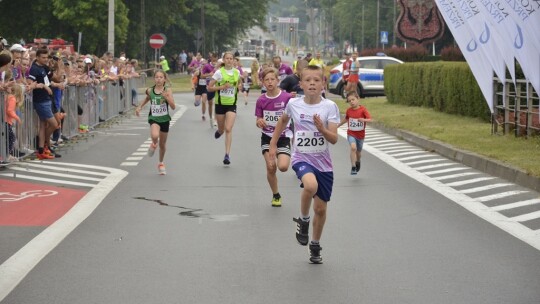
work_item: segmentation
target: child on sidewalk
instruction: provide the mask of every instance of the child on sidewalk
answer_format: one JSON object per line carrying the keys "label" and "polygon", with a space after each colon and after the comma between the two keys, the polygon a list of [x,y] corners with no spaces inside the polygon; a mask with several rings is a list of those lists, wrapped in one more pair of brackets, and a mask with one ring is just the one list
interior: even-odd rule
{"label": "child on sidewalk", "polygon": [[301,97],[290,100],[276,126],[270,143],[269,158],[273,160],[276,156],[278,140],[292,118],[294,126],[294,139],[292,159],[292,167],[301,181],[303,189],[301,196],[301,213],[299,217],[293,219],[297,224],[296,240],[303,246],[308,245],[309,238],[310,208],[313,200],[314,215],[312,239],[309,245],[310,255],[310,262],[318,264],[323,262],[320,253],[322,248],[319,244],[326,218],[327,204],[331,197],[333,184],[333,168],[329,150],[328,143],[335,144],[338,139],[337,130],[340,119],[339,109],[333,101],[322,98],[321,94],[325,85],[323,71],[319,66],[308,66],[301,72],[301,86],[305,95]]}
{"label": "child on sidewalk", "polygon": [[148,120],[150,127],[152,143],[148,151],[148,156],[152,157],[159,143],[159,158],[158,171],[160,175],[166,175],[166,170],[163,162],[166,149],[166,143],[168,135],[171,117],[169,113],[169,105],[173,111],[176,107],[172,93],[172,91],[166,84],[168,81],[167,74],[161,70],[157,70],[154,75],[155,85],[147,89],[145,99],[136,109],[136,115],[139,116],[142,108],[148,102],[150,102],[150,110]]}
{"label": "child on sidewalk", "polygon": [[360,105],[360,99],[358,93],[352,91],[347,93],[347,102],[349,102],[351,106],[347,109],[345,117],[341,121],[339,125],[340,126],[348,122],[347,137],[348,141],[350,144],[350,158],[352,167],[350,175],[355,175],[359,172],[361,165],[361,153],[365,136],[365,127],[367,122],[371,122],[371,116],[367,109],[362,105]]}

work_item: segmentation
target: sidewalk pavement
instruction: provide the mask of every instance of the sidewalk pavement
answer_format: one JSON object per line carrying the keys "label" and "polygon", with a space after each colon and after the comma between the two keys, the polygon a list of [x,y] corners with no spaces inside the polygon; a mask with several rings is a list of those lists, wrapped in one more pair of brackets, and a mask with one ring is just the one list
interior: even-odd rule
{"label": "sidewalk pavement", "polygon": [[540,178],[531,176],[522,170],[492,159],[467,151],[458,149],[448,144],[436,140],[432,140],[417,134],[407,131],[385,127],[381,124],[376,122],[372,122],[371,126],[422,148],[426,150],[435,152],[450,159],[461,163],[465,165],[494,176],[505,179],[516,184],[536,191],[540,191]]}

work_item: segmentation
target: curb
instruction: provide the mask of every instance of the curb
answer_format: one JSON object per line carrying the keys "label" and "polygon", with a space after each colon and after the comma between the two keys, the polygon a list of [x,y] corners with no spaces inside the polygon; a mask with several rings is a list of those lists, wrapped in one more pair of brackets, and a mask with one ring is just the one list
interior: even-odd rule
{"label": "curb", "polygon": [[524,171],[518,168],[513,167],[502,162],[485,157],[472,152],[458,149],[448,144],[435,140],[431,140],[423,136],[411,132],[398,129],[389,128],[379,123],[372,122],[370,125],[386,133],[390,134],[429,151],[435,152],[450,159],[483,172],[509,181],[516,184],[536,191],[540,191],[540,178],[534,177],[528,174]]}

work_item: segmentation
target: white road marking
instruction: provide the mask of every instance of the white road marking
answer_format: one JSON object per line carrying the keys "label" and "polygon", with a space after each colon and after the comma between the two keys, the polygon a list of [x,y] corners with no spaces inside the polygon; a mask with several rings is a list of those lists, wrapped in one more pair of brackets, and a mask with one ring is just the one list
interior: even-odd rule
{"label": "white road marking", "polygon": [[479,192],[494,189],[509,186],[514,185],[510,183],[497,183],[495,184],[494,184],[478,187],[461,190],[459,191],[466,194]]}
{"label": "white road marking", "polygon": [[17,163],[17,166],[26,167],[36,167],[38,168],[56,171],[64,171],[67,173],[82,173],[87,175],[108,176],[108,174],[106,173],[97,172],[84,170],[74,169],[69,167],[65,167],[64,168],[63,163],[50,163],[55,165],[47,165],[47,163],[41,163],[41,161],[37,162],[31,162],[33,161],[28,162],[24,161],[26,162],[21,162]]}
{"label": "white road marking", "polygon": [[401,156],[412,155],[420,154],[422,155],[427,152],[423,150],[413,149],[403,149],[399,151],[396,151],[401,153],[390,153],[393,151],[386,150],[382,150],[385,152],[390,154],[395,157]]}
{"label": "white road marking", "polygon": [[465,185],[475,183],[482,181],[485,181],[495,179],[495,177],[482,177],[478,178],[475,178],[467,180],[452,182],[454,183],[448,183],[445,185],[452,187]]}
{"label": "white road marking", "polygon": [[108,171],[111,173],[91,190],[61,218],[48,227],[44,230],[8,259],[0,265],[0,302],[14,289],[35,266],[67,236],[98,207],[103,200],[121,181],[128,173],[120,169],[74,164],[70,165],[88,168],[94,168]]}
{"label": "white road marking", "polygon": [[406,147],[404,146],[408,146],[410,145],[405,143],[399,142],[396,142],[387,144],[379,145],[376,146],[377,148],[388,147],[402,146]]}
{"label": "white road marking", "polygon": [[147,152],[135,152],[131,154],[134,156],[143,156],[147,155]]}
{"label": "white road marking", "polygon": [[532,220],[538,218],[540,218],[540,211],[537,211],[533,212],[510,218],[511,219],[516,221],[521,222]]}
{"label": "white road marking", "polygon": [[[60,179],[56,179],[40,177],[22,174],[17,174],[16,176],[17,178],[47,182],[58,184],[63,184],[77,186],[88,187],[92,187],[92,188],[96,186],[96,184],[82,183],[80,182],[68,181]],[[13,173],[1,173],[0,175],[3,176],[9,177],[13,177]]]}
{"label": "white road marking", "polygon": [[[466,172],[464,173],[459,173],[450,175],[446,175],[438,177],[433,177],[433,179],[440,181],[450,179],[458,178],[473,175],[477,175],[481,173],[475,172]],[[427,172],[426,174],[428,174]],[[447,185],[449,185],[448,183]]]}
{"label": "white road marking", "polygon": [[[445,161],[449,161],[447,159],[437,158],[435,159],[430,159],[422,160],[411,162],[404,162],[408,165],[416,165],[429,163],[433,163]],[[403,161],[401,158],[400,161]]]}
{"label": "white road marking", "polygon": [[515,190],[514,191],[510,191],[493,194],[475,198],[477,200],[481,202],[485,202],[493,200],[511,196],[527,193],[529,191]]}
{"label": "white road marking", "polygon": [[[423,155],[409,156],[410,157],[399,158],[400,161],[406,161],[423,158],[436,158],[440,159],[439,157],[441,156],[437,155],[427,154],[424,153]],[[394,154],[393,156],[395,156]]]}
{"label": "white road marking", "polygon": [[21,171],[31,173],[42,174],[48,176],[64,177],[67,178],[83,180],[94,181],[100,181],[103,179],[101,178],[97,178],[81,176],[69,174],[59,173],[50,171],[30,169],[32,170],[30,170],[23,168],[15,166],[14,165],[11,169],[15,171]]}
{"label": "white road marking", "polygon": [[133,157],[128,157],[127,156],[126,161],[138,161],[143,159],[143,157],[137,156]]}
{"label": "white road marking", "polygon": [[123,162],[119,165],[122,166],[137,166],[138,164],[138,162]]}
{"label": "white road marking", "polygon": [[470,170],[470,168],[462,167],[458,167],[454,168],[442,169],[432,171],[428,171],[424,172],[425,174],[430,175],[438,174],[443,173],[453,172],[457,171]]}
{"label": "white road marking", "polygon": [[[498,227],[535,248],[540,251],[540,239],[536,232],[517,222],[515,217],[511,220],[481,203],[478,198],[472,198],[463,193],[432,178],[428,174],[446,173],[455,171],[470,170],[470,168],[463,167],[457,168],[449,168],[437,170],[432,170],[429,172],[420,172],[419,170],[435,169],[435,166],[427,166],[416,168],[412,168],[397,159],[393,156],[382,151],[366,142],[364,145],[364,150],[388,164],[398,171],[410,177],[424,185],[441,194],[479,217]],[[540,217],[540,211],[518,217],[516,218],[520,220],[529,219]],[[346,139],[346,131],[339,129],[338,134]],[[450,166],[455,164],[446,164]]]}
{"label": "white road marking", "polygon": [[532,199],[528,200],[501,205],[490,208],[495,211],[501,211],[515,208],[520,207],[536,204],[538,204],[540,203],[540,199]]}
{"label": "white road marking", "polygon": [[453,163],[444,163],[442,164],[430,165],[413,168],[416,170],[424,170],[438,168],[442,167],[456,165]]}

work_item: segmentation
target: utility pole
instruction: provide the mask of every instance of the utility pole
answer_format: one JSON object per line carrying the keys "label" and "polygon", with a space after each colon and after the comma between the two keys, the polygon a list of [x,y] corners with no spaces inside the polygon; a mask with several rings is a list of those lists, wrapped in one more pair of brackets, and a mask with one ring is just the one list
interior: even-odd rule
{"label": "utility pole", "polygon": [[141,58],[146,64],[146,45],[147,41],[146,37],[145,14],[145,0],[141,0],[141,25],[140,23],[141,31]]}
{"label": "utility pole", "polygon": [[114,0],[109,0],[108,17],[108,52],[109,52],[114,55],[114,48],[115,40],[114,33],[115,35],[114,29],[115,19],[114,21],[115,9],[115,4]]}
{"label": "utility pole", "polygon": [[377,0],[377,17],[376,32],[376,36],[375,34],[376,39],[375,40],[376,44],[376,48],[380,47],[379,46],[379,42],[380,24],[380,0]]}

